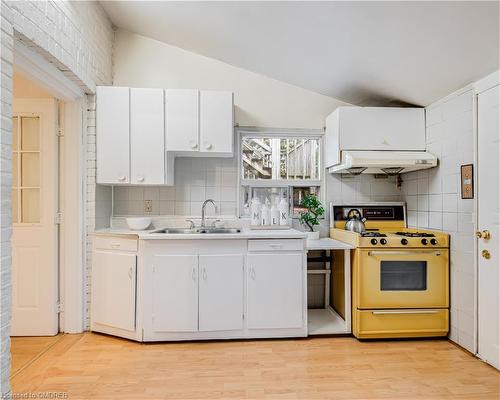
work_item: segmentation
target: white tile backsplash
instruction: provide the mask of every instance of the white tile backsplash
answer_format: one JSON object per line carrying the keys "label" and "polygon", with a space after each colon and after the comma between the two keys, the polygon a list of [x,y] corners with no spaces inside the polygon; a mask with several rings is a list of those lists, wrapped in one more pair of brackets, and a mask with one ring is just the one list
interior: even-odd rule
{"label": "white tile backsplash", "polygon": [[456,342],[470,351],[474,351],[474,326],[473,313],[475,301],[474,288],[474,261],[473,257],[474,243],[474,201],[461,199],[460,188],[460,165],[473,162],[473,144],[472,91],[467,91],[444,102],[439,102],[426,108],[427,142],[427,149],[439,158],[439,167],[403,175],[403,188],[404,198],[408,205],[408,225],[412,227],[442,230],[450,233],[450,280],[451,324],[450,339]]}

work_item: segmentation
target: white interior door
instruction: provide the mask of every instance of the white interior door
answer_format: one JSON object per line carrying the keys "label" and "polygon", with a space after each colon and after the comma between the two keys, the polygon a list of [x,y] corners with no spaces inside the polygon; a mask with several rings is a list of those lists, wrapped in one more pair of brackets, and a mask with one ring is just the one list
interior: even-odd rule
{"label": "white interior door", "polygon": [[54,99],[15,99],[13,110],[13,145],[12,217],[13,221],[12,244],[12,271],[13,281],[12,326],[11,335],[16,336],[39,336],[54,335],[58,333],[58,322],[57,303],[58,299],[57,254],[57,227],[55,223],[55,216],[57,209],[57,172],[58,158],[56,132],[56,120],[57,104]]}
{"label": "white interior door", "polygon": [[[480,357],[495,367],[500,369],[500,226],[500,186],[499,182],[500,132],[500,85],[478,94],[478,229],[483,232],[482,237],[478,239],[478,268],[479,287],[478,294],[478,352]],[[490,238],[488,236],[485,232],[489,232]]]}

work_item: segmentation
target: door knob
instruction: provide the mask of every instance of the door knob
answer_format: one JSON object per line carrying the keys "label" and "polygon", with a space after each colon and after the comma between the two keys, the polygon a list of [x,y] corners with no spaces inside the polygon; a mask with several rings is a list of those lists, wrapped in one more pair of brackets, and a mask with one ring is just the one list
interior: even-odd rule
{"label": "door knob", "polygon": [[137,179],[138,182],[144,182],[145,178],[144,176],[138,176]]}
{"label": "door knob", "polygon": [[479,239],[489,240],[491,238],[491,234],[488,230],[484,230],[482,231],[477,231],[476,233],[476,237]]}
{"label": "door knob", "polygon": [[491,255],[489,251],[487,250],[482,250],[482,257],[488,260],[491,258]]}
{"label": "door knob", "polygon": [[212,144],[209,143],[205,143],[205,149],[210,150],[212,148]]}

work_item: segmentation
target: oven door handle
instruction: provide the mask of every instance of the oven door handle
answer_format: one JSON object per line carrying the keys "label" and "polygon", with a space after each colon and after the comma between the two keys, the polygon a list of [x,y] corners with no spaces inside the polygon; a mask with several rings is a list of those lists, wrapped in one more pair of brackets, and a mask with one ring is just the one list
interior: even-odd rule
{"label": "oven door handle", "polygon": [[439,312],[438,310],[388,310],[386,311],[372,311],[373,316],[374,315],[380,315],[399,314],[435,314]]}
{"label": "oven door handle", "polygon": [[370,256],[383,255],[405,255],[426,254],[430,254],[434,253],[434,255],[439,256],[443,253],[436,251],[427,251],[423,250],[401,251],[388,251],[382,250],[384,251],[368,251],[368,255]]}

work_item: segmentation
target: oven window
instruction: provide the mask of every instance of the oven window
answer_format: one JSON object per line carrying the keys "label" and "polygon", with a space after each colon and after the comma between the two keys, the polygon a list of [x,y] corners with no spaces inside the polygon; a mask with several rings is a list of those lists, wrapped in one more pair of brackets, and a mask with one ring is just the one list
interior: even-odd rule
{"label": "oven window", "polygon": [[423,291],[427,289],[427,261],[381,261],[381,277],[380,281],[381,291]]}

